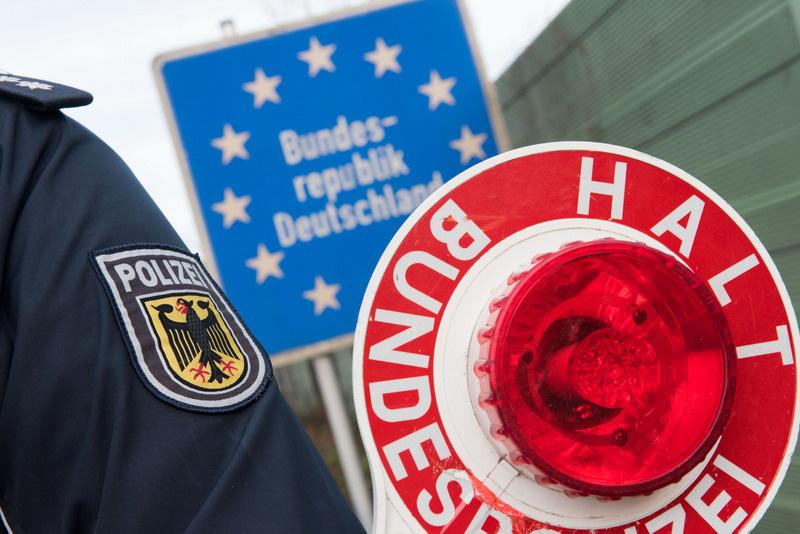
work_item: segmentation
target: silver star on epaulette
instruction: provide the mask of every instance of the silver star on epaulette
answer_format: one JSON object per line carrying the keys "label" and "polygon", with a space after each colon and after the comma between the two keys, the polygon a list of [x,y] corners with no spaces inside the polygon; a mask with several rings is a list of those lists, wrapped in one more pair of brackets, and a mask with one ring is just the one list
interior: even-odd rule
{"label": "silver star on epaulette", "polygon": [[43,83],[36,81],[19,81],[16,85],[20,87],[26,87],[32,90],[36,90],[39,89],[48,91],[52,89],[51,85]]}

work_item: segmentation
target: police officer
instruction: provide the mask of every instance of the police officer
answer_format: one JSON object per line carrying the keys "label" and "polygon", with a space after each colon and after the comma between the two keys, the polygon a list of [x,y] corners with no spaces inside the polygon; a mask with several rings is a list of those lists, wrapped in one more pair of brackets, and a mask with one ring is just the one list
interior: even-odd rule
{"label": "police officer", "polygon": [[102,532],[124,533],[221,532],[357,532],[362,530],[314,448],[279,392],[268,358],[196,257],[192,256],[123,162],[96,137],[58,109],[89,104],[92,95],[62,85],[0,73],[0,494],[1,525],[13,533]]}

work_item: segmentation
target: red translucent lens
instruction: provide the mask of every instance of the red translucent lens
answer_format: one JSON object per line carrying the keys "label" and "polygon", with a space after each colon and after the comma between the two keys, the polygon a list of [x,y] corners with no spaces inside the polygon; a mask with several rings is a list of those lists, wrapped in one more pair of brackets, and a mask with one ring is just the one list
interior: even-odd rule
{"label": "red translucent lens", "polygon": [[735,364],[734,347],[721,308],[703,282],[675,258],[640,244],[606,240],[593,243],[572,245],[535,264],[515,285],[499,312],[489,347],[489,376],[492,404],[500,419],[502,437],[510,441],[517,460],[530,463],[561,484],[581,492],[611,497],[646,493],[678,480],[705,457],[723,430],[733,396]]}

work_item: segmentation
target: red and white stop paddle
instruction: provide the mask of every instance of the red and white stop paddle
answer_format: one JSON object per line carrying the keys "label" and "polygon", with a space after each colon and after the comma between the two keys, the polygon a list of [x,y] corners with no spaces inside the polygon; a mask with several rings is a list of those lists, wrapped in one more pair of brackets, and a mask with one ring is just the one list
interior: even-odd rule
{"label": "red and white stop paddle", "polygon": [[783,283],[764,247],[738,214],[698,180],[660,160],[629,149],[595,143],[553,143],[518,149],[482,162],[445,184],[413,213],[392,240],[376,268],[362,304],[354,350],[354,391],[359,424],[373,472],[376,532],[503,532],[730,533],[750,530],[764,513],[786,472],[798,433],[797,321]]}

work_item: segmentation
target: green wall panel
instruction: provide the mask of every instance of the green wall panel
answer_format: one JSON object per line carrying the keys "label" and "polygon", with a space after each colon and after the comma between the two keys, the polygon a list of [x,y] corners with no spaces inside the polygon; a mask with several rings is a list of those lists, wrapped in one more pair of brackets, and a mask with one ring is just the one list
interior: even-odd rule
{"label": "green wall panel", "polygon": [[[624,145],[647,152],[681,167],[712,187],[741,213],[768,248],[780,270],[795,306],[800,308],[800,0],[704,0],[573,0],[497,81],[497,90],[514,146],[561,140],[590,140]],[[796,456],[782,489],[756,531],[760,533],[800,533],[800,457]]]}

